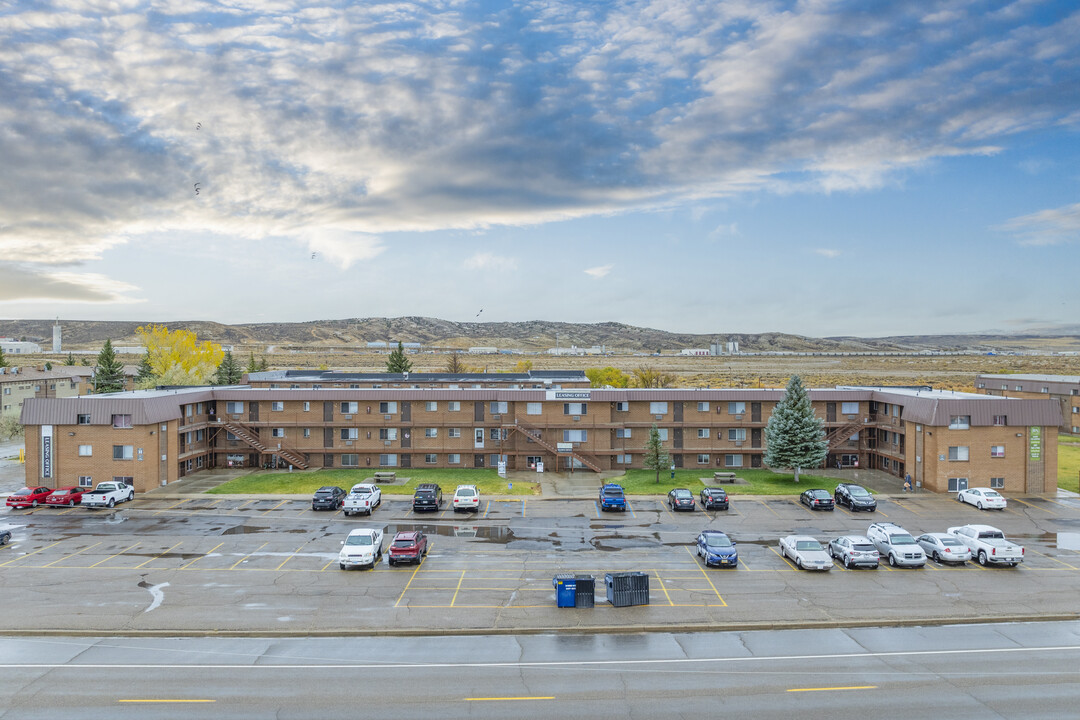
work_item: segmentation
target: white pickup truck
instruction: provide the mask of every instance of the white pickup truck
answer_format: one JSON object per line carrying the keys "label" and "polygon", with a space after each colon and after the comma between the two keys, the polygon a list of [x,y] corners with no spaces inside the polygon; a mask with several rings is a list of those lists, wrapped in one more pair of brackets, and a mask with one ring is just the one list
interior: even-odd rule
{"label": "white pickup truck", "polygon": [[342,547],[339,553],[339,568],[344,570],[356,567],[366,567],[374,568],[382,553],[383,530],[379,528],[357,528],[350,531],[346,539],[341,543]]}
{"label": "white pickup truck", "polygon": [[114,507],[115,504],[132,500],[134,496],[133,487],[121,482],[101,482],[93,490],[82,495],[81,506],[86,507]]}
{"label": "white pickup truck", "polygon": [[344,501],[343,511],[346,516],[360,513],[371,516],[372,511],[381,504],[381,490],[377,485],[362,483],[353,486]]}
{"label": "white pickup truck", "polygon": [[1002,530],[988,525],[971,524],[963,526],[951,527],[946,531],[955,537],[962,543],[971,550],[973,556],[977,558],[980,565],[995,564],[1006,564],[1014,567],[1023,561],[1025,551],[1023,547],[1006,540]]}

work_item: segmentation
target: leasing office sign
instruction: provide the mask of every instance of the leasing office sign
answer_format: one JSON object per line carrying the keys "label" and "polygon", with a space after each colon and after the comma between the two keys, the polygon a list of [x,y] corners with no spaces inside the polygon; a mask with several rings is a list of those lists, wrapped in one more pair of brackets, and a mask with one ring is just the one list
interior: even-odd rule
{"label": "leasing office sign", "polygon": [[546,400],[568,400],[587,401],[591,399],[591,393],[587,391],[550,390],[546,392]]}
{"label": "leasing office sign", "polygon": [[53,478],[53,425],[43,425],[41,428],[41,478]]}

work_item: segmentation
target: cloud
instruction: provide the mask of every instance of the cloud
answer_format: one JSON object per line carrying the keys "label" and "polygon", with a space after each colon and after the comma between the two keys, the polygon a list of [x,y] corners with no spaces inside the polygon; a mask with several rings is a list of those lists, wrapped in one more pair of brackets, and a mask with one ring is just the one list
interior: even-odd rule
{"label": "cloud", "polygon": [[0,263],[0,302],[45,300],[96,303],[140,302],[126,294],[139,290],[135,286],[108,278],[100,274],[63,272],[59,271],[43,272],[13,264]]}
{"label": "cloud", "polygon": [[813,252],[824,257],[829,258],[835,258],[841,255],[841,251],[835,249],[823,248],[815,248]]}
{"label": "cloud", "polygon": [[1080,236],[1080,202],[1062,207],[1045,210],[1011,219],[996,228],[1010,233],[1017,237],[1022,245],[1051,245],[1076,241]]}
{"label": "cloud", "polygon": [[467,269],[478,270],[489,270],[503,272],[514,270],[517,268],[517,261],[513,258],[499,256],[486,252],[482,252],[465,259],[462,266]]}
{"label": "cloud", "polygon": [[611,264],[608,264],[584,270],[585,273],[595,278],[602,278],[608,275],[615,265]]}
{"label": "cloud", "polygon": [[709,238],[717,238],[725,236],[737,236],[739,233],[737,223],[733,223],[727,224],[721,224],[714,228],[709,234]]}

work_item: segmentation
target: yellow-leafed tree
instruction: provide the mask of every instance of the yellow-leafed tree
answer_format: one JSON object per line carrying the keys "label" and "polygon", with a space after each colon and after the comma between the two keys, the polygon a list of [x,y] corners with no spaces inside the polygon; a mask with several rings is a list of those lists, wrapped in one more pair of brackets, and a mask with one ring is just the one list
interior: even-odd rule
{"label": "yellow-leafed tree", "polygon": [[195,333],[187,330],[170,331],[163,324],[137,328],[136,332],[147,349],[147,357],[155,379],[148,385],[196,385],[209,384],[224,356],[221,345],[207,341],[199,342]]}

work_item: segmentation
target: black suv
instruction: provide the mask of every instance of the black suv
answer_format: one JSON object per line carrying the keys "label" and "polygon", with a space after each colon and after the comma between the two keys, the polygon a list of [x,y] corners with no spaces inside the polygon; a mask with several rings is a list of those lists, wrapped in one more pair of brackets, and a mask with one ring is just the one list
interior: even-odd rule
{"label": "black suv", "polygon": [[716,509],[721,510],[729,510],[729,502],[727,493],[725,489],[717,487],[706,487],[701,490],[699,494],[700,503],[703,509],[708,510]]}
{"label": "black suv", "polygon": [[347,494],[343,488],[335,486],[325,486],[316,491],[312,499],[312,510],[336,510],[342,508]]}
{"label": "black suv", "polygon": [[836,488],[834,494],[834,500],[837,505],[845,505],[850,508],[853,512],[862,510],[866,510],[872,512],[876,510],[877,505],[876,501],[866,489],[859,485],[848,483],[841,483]]}
{"label": "black suv", "polygon": [[414,511],[429,510],[436,511],[440,509],[443,503],[443,497],[441,488],[438,484],[430,483],[422,483],[416,486],[412,506]]}

